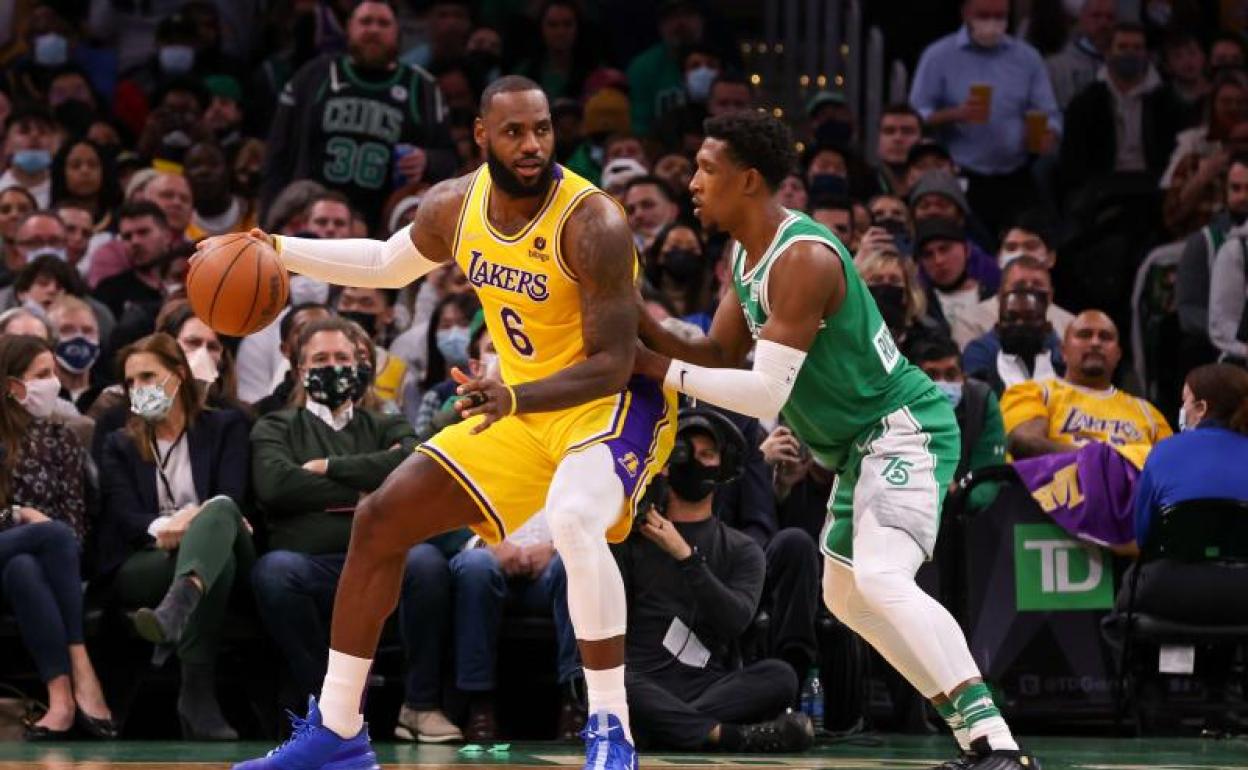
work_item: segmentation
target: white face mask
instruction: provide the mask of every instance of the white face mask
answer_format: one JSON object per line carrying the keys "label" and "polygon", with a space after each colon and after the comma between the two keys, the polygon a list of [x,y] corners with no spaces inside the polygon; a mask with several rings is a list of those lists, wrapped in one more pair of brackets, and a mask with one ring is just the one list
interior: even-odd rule
{"label": "white face mask", "polygon": [[55,376],[44,378],[24,381],[26,396],[18,402],[36,419],[45,419],[51,416],[55,408],[61,387],[60,382]]}
{"label": "white face mask", "polygon": [[329,284],[303,275],[295,275],[290,278],[289,287],[290,302],[292,306],[306,303],[327,304],[329,296]]}
{"label": "white face mask", "polygon": [[496,353],[483,353],[480,358],[482,377],[487,378],[496,378],[501,377],[499,358]]}
{"label": "white face mask", "polygon": [[995,19],[972,19],[968,24],[971,39],[979,46],[985,48],[994,48],[1000,44],[1005,34],[1007,26],[1005,20]]}
{"label": "white face mask", "polygon": [[213,383],[219,378],[220,374],[216,364],[205,346],[201,346],[187,357],[188,362],[194,379],[209,385]]}

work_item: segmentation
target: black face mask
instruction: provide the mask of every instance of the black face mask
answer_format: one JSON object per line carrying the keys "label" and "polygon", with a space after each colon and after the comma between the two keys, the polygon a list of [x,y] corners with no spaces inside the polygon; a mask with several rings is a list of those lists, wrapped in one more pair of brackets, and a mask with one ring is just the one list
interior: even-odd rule
{"label": "black face mask", "polygon": [[662,269],[676,281],[682,284],[688,284],[697,280],[703,272],[703,262],[701,254],[689,249],[673,249],[662,254]]}
{"label": "black face mask", "polygon": [[715,488],[720,469],[716,466],[707,466],[691,458],[683,463],[673,463],[669,465],[668,484],[672,492],[681,500],[692,503],[700,502],[712,494]]}
{"label": "black face mask", "polygon": [[367,363],[362,363],[356,366],[356,377],[355,386],[351,394],[352,401],[360,401],[366,394],[373,382],[373,370],[371,365]]}
{"label": "black face mask", "polygon": [[906,327],[906,300],[904,287],[886,284],[879,284],[868,287],[888,328],[895,333]]}
{"label": "black face mask", "polygon": [[339,316],[347,320],[357,323],[365,332],[370,338],[375,337],[377,330],[377,315],[375,314],[353,311],[348,311],[344,312],[340,312]]}
{"label": "black face mask", "polygon": [[327,407],[332,411],[341,406],[351,399],[357,387],[358,375],[355,367],[346,365],[326,365],[307,369],[303,377],[303,382],[308,398]]}
{"label": "black face mask", "polygon": [[1027,324],[1014,324],[1006,325],[998,324],[997,329],[1003,352],[1010,355],[1016,355],[1029,364],[1034,360],[1035,356],[1042,352],[1047,333],[1043,327]]}
{"label": "black face mask", "polygon": [[1227,212],[1231,220],[1235,226],[1242,226],[1248,219],[1248,211],[1240,211],[1228,210]]}
{"label": "black face mask", "polygon": [[826,120],[818,126],[814,134],[816,146],[845,147],[849,145],[853,132],[852,124],[836,120]]}

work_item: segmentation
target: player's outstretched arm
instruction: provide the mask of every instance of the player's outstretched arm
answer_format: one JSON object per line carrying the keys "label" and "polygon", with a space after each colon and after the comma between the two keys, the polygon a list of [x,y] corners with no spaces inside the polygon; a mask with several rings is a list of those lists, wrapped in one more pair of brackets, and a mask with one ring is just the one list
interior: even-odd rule
{"label": "player's outstretched arm", "polygon": [[669,331],[643,311],[640,316],[639,335],[648,348],[661,355],[702,366],[716,368],[739,367],[744,360],[753,342],[738,300],[733,294],[728,294],[721,300],[714,317],[708,335],[699,339],[688,340]]}
{"label": "player's outstretched arm", "polygon": [[[268,234],[258,229],[251,230],[252,236],[266,240],[276,249],[286,268],[297,273],[338,285],[372,288],[399,288],[428,273],[450,259],[450,241],[454,233],[464,186],[462,178],[443,182],[430,189],[417,213],[416,220],[384,241],[371,239],[314,239]],[[198,250],[205,251],[215,247],[215,237],[199,243]]]}
{"label": "player's outstretched arm", "polygon": [[845,293],[845,278],[840,260],[825,247],[815,243],[798,243],[791,247],[771,270],[768,286],[770,315],[760,334],[751,370],[707,368],[684,360],[643,353],[645,374],[661,377],[666,384],[694,397],[739,413],[760,418],[769,418],[778,413],[788,399],[803,363],[824,318],[838,310]]}

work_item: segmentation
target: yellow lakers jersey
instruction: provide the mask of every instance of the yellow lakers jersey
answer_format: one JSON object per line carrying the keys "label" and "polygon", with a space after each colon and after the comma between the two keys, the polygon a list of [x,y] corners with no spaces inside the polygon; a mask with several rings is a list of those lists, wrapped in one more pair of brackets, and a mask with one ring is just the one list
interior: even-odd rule
{"label": "yellow lakers jersey", "polygon": [[1007,434],[1019,425],[1036,418],[1044,418],[1048,424],[1048,439],[1076,447],[1092,441],[1110,444],[1137,467],[1142,467],[1148,453],[1156,443],[1172,434],[1170,427],[1158,410],[1149,402],[1113,388],[1105,391],[1097,391],[1077,386],[1060,379],[1049,379],[1041,381],[1027,381],[1013,386],[1006,390],[1001,399],[1001,408]]}
{"label": "yellow lakers jersey", "polygon": [[600,191],[591,183],[559,165],[554,166],[551,187],[537,215],[521,231],[509,236],[498,231],[489,221],[488,208],[492,185],[487,165],[476,171],[462,207],[452,253],[480,298],[487,328],[498,354],[503,380],[513,385],[544,378],[586,358],[582,332],[581,300],[576,278],[561,250],[562,231],[574,208],[588,196]]}

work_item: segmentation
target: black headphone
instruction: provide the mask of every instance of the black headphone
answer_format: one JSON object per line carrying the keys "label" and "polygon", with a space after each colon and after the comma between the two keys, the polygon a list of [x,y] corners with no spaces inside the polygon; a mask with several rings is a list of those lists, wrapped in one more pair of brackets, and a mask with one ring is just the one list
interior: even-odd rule
{"label": "black headphone", "polygon": [[748,451],[748,445],[741,431],[729,418],[714,410],[702,407],[682,409],[679,414],[676,438],[670,459],[671,465],[682,465],[694,459],[693,445],[688,435],[689,431],[698,430],[713,436],[720,455],[719,473],[716,479],[716,484],[727,484],[737,479],[743,474],[745,458]]}

